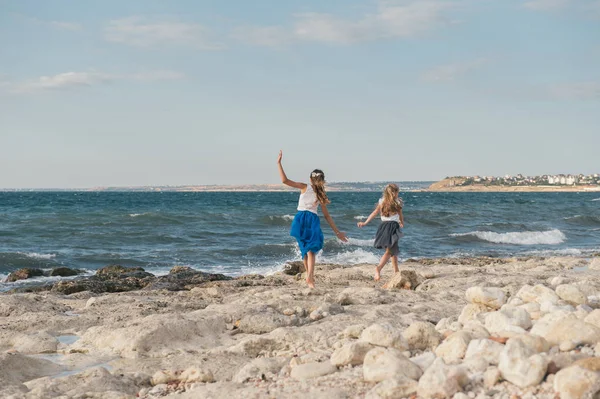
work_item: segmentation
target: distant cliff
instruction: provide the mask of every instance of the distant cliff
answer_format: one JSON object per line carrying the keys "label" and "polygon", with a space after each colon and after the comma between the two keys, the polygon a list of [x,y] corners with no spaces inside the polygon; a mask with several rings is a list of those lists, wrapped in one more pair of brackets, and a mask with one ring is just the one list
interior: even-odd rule
{"label": "distant cliff", "polygon": [[432,184],[429,186],[428,190],[433,191],[446,191],[450,189],[454,188],[463,184],[467,179],[466,177],[447,177],[447,178]]}

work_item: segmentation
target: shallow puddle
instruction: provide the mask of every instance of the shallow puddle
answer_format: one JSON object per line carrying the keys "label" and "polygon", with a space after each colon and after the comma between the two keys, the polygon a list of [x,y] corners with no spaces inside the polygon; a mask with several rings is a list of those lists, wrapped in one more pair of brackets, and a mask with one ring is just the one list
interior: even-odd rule
{"label": "shallow puddle", "polygon": [[80,339],[80,337],[76,335],[62,335],[56,337],[60,344],[61,343],[66,345],[70,345],[74,343],[78,340]]}

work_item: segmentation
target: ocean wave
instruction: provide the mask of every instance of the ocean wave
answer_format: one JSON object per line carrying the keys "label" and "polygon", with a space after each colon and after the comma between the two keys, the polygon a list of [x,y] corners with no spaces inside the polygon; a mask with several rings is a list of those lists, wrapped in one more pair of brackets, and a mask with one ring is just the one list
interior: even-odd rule
{"label": "ocean wave", "polygon": [[17,252],[17,253],[33,259],[43,259],[47,260],[52,259],[56,257],[56,254],[45,254],[34,252],[25,253],[27,252]]}
{"label": "ocean wave", "polygon": [[591,201],[600,201],[600,198],[594,198],[596,199],[592,199]]}
{"label": "ocean wave", "polygon": [[344,245],[352,245],[357,246],[372,247],[374,243],[374,239],[364,239],[348,238],[348,242],[341,242],[343,246]]}
{"label": "ocean wave", "polygon": [[572,224],[586,226],[596,226],[600,225],[600,217],[596,216],[586,215],[573,215],[575,216],[565,217],[563,218],[567,223]]}
{"label": "ocean wave", "polygon": [[353,251],[338,252],[333,254],[320,252],[317,258],[317,263],[329,263],[347,265],[351,265],[362,264],[366,263],[369,264],[378,263],[380,259],[380,256],[360,248]]}
{"label": "ocean wave", "polygon": [[542,231],[518,232],[499,233],[488,231],[477,231],[465,233],[451,234],[452,237],[457,237],[474,238],[478,240],[501,244],[526,245],[556,245],[562,243],[567,238],[559,229],[552,229],[554,230]]}
{"label": "ocean wave", "polygon": [[146,215],[148,213],[132,213],[128,215],[131,217],[137,217]]}
{"label": "ocean wave", "polygon": [[356,216],[352,217],[356,220],[364,220],[368,218],[367,216],[357,215],[359,216]]}

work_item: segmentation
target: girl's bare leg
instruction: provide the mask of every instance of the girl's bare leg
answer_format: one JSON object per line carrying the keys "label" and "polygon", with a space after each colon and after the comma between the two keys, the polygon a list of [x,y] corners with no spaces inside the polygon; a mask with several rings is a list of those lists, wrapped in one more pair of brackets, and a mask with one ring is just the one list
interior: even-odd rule
{"label": "girl's bare leg", "polygon": [[386,251],[382,257],[380,261],[378,266],[377,266],[374,278],[375,281],[379,281],[381,276],[380,277],[380,273],[383,268],[391,257],[391,253],[386,249]]}
{"label": "girl's bare leg", "polygon": [[398,255],[396,255],[391,257],[392,261],[392,264],[394,269],[394,273],[398,273],[399,272],[398,263]]}
{"label": "girl's bare leg", "polygon": [[306,281],[309,287],[311,288],[315,288],[314,282],[314,273],[315,257],[315,253],[311,251],[309,251],[306,258],[307,260],[306,267],[307,265],[307,276]]}

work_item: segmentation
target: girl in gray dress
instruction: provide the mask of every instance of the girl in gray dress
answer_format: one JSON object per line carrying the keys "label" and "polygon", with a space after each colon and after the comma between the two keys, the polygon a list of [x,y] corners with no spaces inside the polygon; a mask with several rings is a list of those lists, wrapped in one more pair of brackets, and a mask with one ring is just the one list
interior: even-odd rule
{"label": "girl in gray dress", "polygon": [[381,271],[391,257],[395,274],[399,271],[398,266],[398,259],[399,247],[398,242],[402,235],[401,228],[405,227],[402,210],[403,206],[402,199],[398,197],[399,191],[399,187],[395,184],[388,184],[384,189],[383,194],[378,203],[375,209],[364,222],[359,222],[357,227],[362,227],[366,225],[380,213],[382,222],[377,231],[374,244],[375,248],[385,248],[385,252],[381,258],[374,277],[375,281],[379,281]]}

